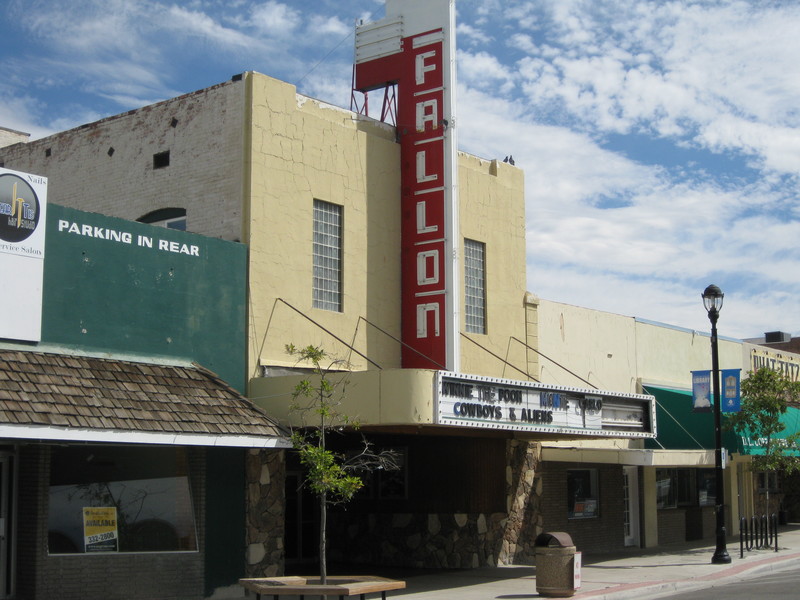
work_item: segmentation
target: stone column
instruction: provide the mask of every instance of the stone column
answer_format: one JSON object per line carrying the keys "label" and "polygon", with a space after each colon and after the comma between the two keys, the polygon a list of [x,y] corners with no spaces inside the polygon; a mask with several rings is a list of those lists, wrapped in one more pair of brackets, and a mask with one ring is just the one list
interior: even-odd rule
{"label": "stone column", "polygon": [[534,564],[535,560],[534,543],[536,536],[544,530],[540,506],[542,491],[542,480],[538,472],[541,459],[541,445],[537,443],[511,439],[508,443],[507,482],[507,494],[508,516],[503,537],[503,542],[498,560],[498,564]]}
{"label": "stone column", "polygon": [[250,449],[247,454],[246,465],[247,504],[246,509],[246,573],[248,577],[258,577],[281,576],[284,571],[285,489],[285,450]]}

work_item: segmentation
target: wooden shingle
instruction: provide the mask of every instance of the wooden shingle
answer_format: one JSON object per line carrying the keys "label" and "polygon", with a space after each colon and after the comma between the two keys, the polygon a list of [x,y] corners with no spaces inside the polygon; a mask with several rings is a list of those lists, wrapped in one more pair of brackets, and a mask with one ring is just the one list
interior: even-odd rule
{"label": "wooden shingle", "polygon": [[248,400],[227,385],[214,374],[198,365],[159,365],[101,358],[17,350],[0,350],[0,421],[9,424],[31,424],[55,427],[77,427],[107,431],[130,431],[188,434],[239,435],[265,437],[286,437],[287,432]]}

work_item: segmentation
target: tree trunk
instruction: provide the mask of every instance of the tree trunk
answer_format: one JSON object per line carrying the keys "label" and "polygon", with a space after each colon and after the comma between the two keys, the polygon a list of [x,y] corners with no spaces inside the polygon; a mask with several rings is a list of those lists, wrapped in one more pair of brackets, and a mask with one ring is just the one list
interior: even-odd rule
{"label": "tree trunk", "polygon": [[320,529],[319,548],[320,570],[320,578],[322,586],[327,584],[327,559],[326,555],[327,539],[326,533],[327,529],[327,509],[326,492],[323,492],[320,497]]}

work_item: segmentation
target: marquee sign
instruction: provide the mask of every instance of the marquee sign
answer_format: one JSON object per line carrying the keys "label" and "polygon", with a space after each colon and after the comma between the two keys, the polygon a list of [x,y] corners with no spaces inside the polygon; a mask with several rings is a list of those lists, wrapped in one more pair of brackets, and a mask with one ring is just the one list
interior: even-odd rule
{"label": "marquee sign", "polygon": [[385,20],[357,27],[355,89],[365,92],[393,84],[398,84],[397,130],[401,148],[402,329],[403,351],[402,366],[407,368],[454,369],[459,365],[458,246],[456,139],[455,135],[454,0],[387,0]]}
{"label": "marquee sign", "polygon": [[0,338],[38,342],[41,338],[42,294],[47,194],[47,178],[0,168],[0,271],[3,277],[4,290],[0,297]]}
{"label": "marquee sign", "polygon": [[438,372],[436,386],[436,424],[521,431],[596,436],[635,437],[656,437],[655,402],[653,396],[589,390],[445,372]]}

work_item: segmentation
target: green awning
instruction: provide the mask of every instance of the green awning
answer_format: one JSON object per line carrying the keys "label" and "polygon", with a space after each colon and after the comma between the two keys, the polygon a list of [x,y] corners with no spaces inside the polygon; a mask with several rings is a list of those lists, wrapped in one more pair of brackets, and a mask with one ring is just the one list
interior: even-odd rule
{"label": "green awning", "polygon": [[[694,412],[693,407],[692,392],[648,385],[644,386],[645,392],[653,395],[656,399],[657,438],[645,440],[645,449],[687,450],[711,450],[715,449],[714,420],[713,412]],[[723,431],[723,445],[731,452],[740,452],[737,436],[731,432]]]}
{"label": "green awning", "polygon": [[[791,407],[781,416],[780,421],[784,426],[784,430],[773,437],[773,443],[780,443],[780,439],[785,439],[789,436],[800,431],[800,409]],[[765,440],[760,442],[754,441],[745,435],[737,435],[736,437],[738,448],[736,451],[744,455],[764,455],[765,451]],[[800,455],[799,451],[790,451],[786,454]]]}

